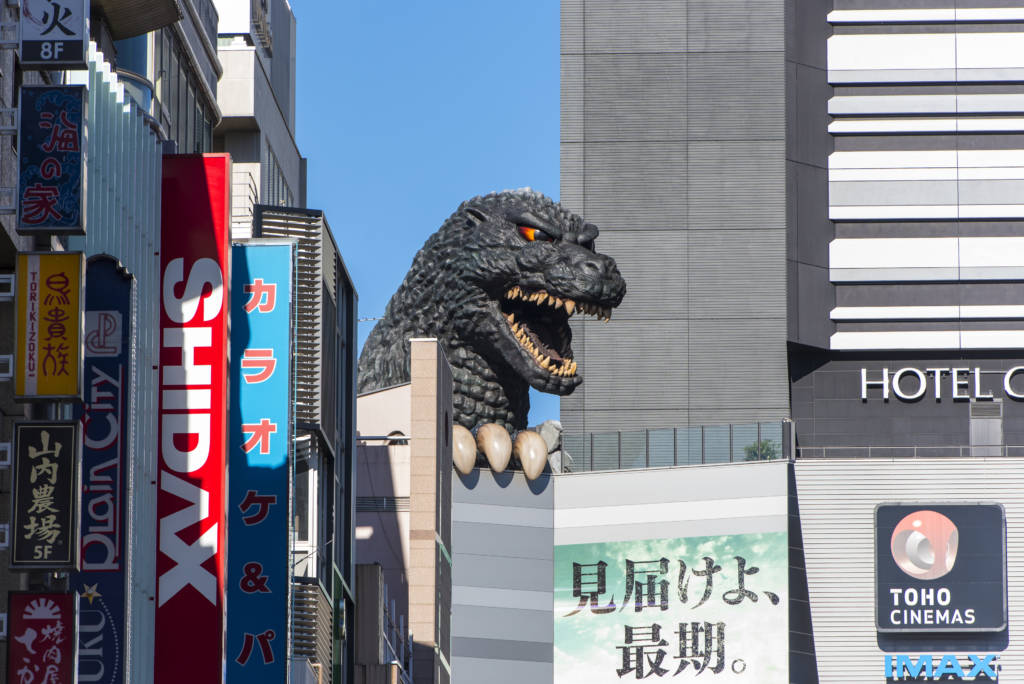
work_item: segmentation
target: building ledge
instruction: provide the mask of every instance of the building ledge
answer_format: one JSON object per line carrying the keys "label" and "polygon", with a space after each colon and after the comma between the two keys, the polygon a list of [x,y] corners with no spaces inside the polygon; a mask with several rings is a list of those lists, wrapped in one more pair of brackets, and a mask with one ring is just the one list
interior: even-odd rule
{"label": "building ledge", "polygon": [[113,40],[120,40],[140,35],[177,22],[184,16],[178,0],[92,0],[91,4],[93,13],[99,8],[108,25]]}

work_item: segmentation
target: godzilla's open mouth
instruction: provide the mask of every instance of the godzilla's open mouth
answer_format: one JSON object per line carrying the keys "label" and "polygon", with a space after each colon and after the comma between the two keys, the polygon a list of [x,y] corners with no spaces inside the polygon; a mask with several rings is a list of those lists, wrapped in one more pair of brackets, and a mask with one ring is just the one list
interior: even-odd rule
{"label": "godzilla's open mouth", "polygon": [[517,286],[506,291],[501,304],[501,311],[507,320],[513,335],[524,349],[531,354],[538,366],[555,376],[567,377],[576,376],[577,364],[572,358],[572,333],[568,324],[569,318],[577,312],[593,315],[608,321],[611,315],[610,309],[591,304],[558,297],[543,290],[528,292]]}

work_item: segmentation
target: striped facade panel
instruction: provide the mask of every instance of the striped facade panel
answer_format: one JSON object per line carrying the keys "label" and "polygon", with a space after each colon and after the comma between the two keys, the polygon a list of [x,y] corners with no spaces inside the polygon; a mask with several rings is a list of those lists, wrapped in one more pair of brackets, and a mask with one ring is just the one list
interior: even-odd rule
{"label": "striped facade panel", "polygon": [[[834,33],[827,40],[828,82],[837,88],[827,107],[836,150],[828,158],[829,218],[836,223],[836,236],[829,248],[829,277],[837,292],[837,303],[828,316],[834,328],[829,344],[832,350],[1002,349],[1020,346],[1022,311],[1014,308],[1024,276],[1024,149],[1020,134],[1024,129],[1024,32],[1024,2],[974,3],[865,3],[837,2],[828,17]],[[870,293],[856,303],[842,301],[853,292]]]}
{"label": "striped facade panel", "polygon": [[641,52],[664,53],[685,51],[687,34],[687,6],[677,0],[642,0],[625,4],[617,0],[580,0],[583,7],[582,27],[583,31],[582,50],[587,53],[634,53]]}
{"label": "striped facade panel", "polygon": [[[584,217],[605,232],[615,230],[650,229],[682,230],[686,227],[687,203],[686,180],[688,176],[687,157],[687,144],[683,142],[623,142],[585,143],[583,165]],[[711,160],[706,160],[706,166],[715,166]]]}
{"label": "striped facade panel", "polygon": [[764,2],[760,0],[688,0],[686,20],[687,26],[687,51],[692,52],[758,52],[781,50],[784,15],[783,2]]}
{"label": "striped facade panel", "polygon": [[583,121],[584,104],[583,97],[583,74],[584,60],[582,55],[576,54],[562,55],[560,66],[561,97],[560,120],[560,138],[563,143],[568,142],[579,143],[583,141],[584,126]]}
{"label": "striped facade panel", "polygon": [[[732,230],[728,231],[691,231],[688,236],[687,269],[690,286],[688,292],[690,313],[693,318],[724,319],[769,319],[776,321],[785,316],[786,300],[778,294],[785,289],[785,273],[777,266],[785,259],[786,249],[785,236],[778,230]],[[751,289],[750,282],[760,283],[760,289]]]}
{"label": "striped facade panel", "polygon": [[521,682],[552,683],[553,501],[553,483],[549,475],[528,484],[521,472],[496,474],[488,469],[478,469],[468,476],[454,476],[452,482],[452,616],[451,631],[452,681],[458,684],[484,681],[513,684]]}
{"label": "striped facade panel", "polygon": [[[785,102],[785,89],[778,86],[784,81],[784,60],[782,51],[760,52],[745,51],[690,53],[686,55],[686,111],[687,137],[691,140],[760,140],[781,139],[784,130]],[[736,88],[736,83],[746,83],[743,89]]]}
{"label": "striped facade panel", "polygon": [[874,506],[884,502],[995,502],[1005,506],[1008,550],[1007,564],[1010,646],[999,654],[1000,681],[1024,681],[1024,641],[1020,636],[1024,627],[1024,553],[1024,460],[992,458],[981,461],[977,459],[918,459],[796,460],[795,477],[810,602],[814,644],[820,681],[832,684],[884,684],[883,653],[878,647],[875,627]]}
{"label": "striped facade panel", "polygon": [[[783,2],[756,2],[749,0],[648,0],[626,3],[609,0],[578,0],[563,3],[561,200],[602,230],[596,247],[618,260],[628,287],[626,298],[608,326],[573,325],[575,358],[583,369],[584,385],[562,401],[563,428],[574,433],[691,425],[690,411],[728,403],[709,382],[695,395],[688,376],[693,362],[704,363],[688,341],[692,320],[733,315],[736,324],[725,332],[740,343],[732,364],[755,375],[765,361],[760,358],[762,323],[739,323],[741,316],[725,310],[735,304],[766,319],[778,317],[779,329],[785,330],[785,90]],[[724,248],[736,248],[756,230],[764,233],[753,241],[767,247],[762,259],[745,271],[731,255],[711,245],[713,232],[738,231]],[[777,417],[787,414],[785,357],[770,354],[767,391],[757,388]],[[738,274],[749,297],[743,298],[723,273]],[[693,260],[691,230],[709,233],[696,241],[702,259]],[[739,423],[756,420],[737,409]],[[740,260],[752,263],[750,248]]]}
{"label": "striped facade panel", "polygon": [[[586,410],[625,410],[683,408],[688,406],[689,394],[687,383],[680,385],[680,378],[689,378],[688,322],[666,318],[658,320],[616,320],[613,316],[612,323],[586,322],[586,357],[580,363],[585,382],[573,395],[583,394]],[[607,431],[588,421],[585,431]],[[674,427],[652,423],[643,427]],[[629,397],[627,405],[623,397]]]}
{"label": "striped facade panel", "polygon": [[[645,53],[587,55],[584,79],[584,129],[587,142],[624,140],[637,141],[661,141],[682,139],[687,123],[687,55],[683,53],[657,54]],[[563,63],[572,64],[573,60],[568,58]],[[571,98],[572,94],[566,91],[566,97]]]}
{"label": "striped facade panel", "polygon": [[689,298],[688,287],[690,262],[687,244],[692,238],[684,231],[638,230],[626,231],[602,231],[596,244],[599,251],[615,255],[617,265],[628,286],[628,293],[619,307],[614,310],[611,324],[593,320],[579,319],[580,328],[587,326],[599,333],[613,330],[618,321],[655,320],[686,313]]}
{"label": "striped facade panel", "polygon": [[583,52],[583,21],[585,0],[560,0],[560,50],[562,54],[579,54]]}
{"label": "striped facade panel", "polygon": [[[688,145],[687,222],[688,228],[695,230],[759,229],[784,231],[786,216],[785,167],[785,143],[780,131],[778,140],[736,141],[703,140],[696,136]],[[784,291],[779,291],[777,296],[784,297]],[[780,262],[777,267],[780,271],[784,268]]]}
{"label": "striped facade panel", "polygon": [[[89,43],[88,70],[68,71],[68,83],[88,86],[87,128],[90,144],[87,157],[87,235],[68,239],[70,249],[84,251],[88,256],[107,254],[117,258],[134,279],[135,297],[134,302],[131,376],[127,381],[132,388],[129,442],[125,451],[129,493],[127,535],[148,534],[157,527],[154,507],[156,471],[157,394],[155,369],[159,363],[160,209],[163,147],[96,43]],[[156,568],[154,550],[143,544],[129,544],[131,555],[125,560],[128,576],[125,641],[127,681],[152,680],[152,649],[135,643],[153,630]]]}
{"label": "striped facade panel", "polygon": [[691,412],[702,409],[703,415],[699,420],[692,420],[691,424],[718,424],[743,420],[768,421],[788,412],[788,385],[784,376],[780,382],[779,373],[786,369],[786,322],[784,317],[748,321],[694,320],[689,325],[689,367],[688,390],[691,397]]}

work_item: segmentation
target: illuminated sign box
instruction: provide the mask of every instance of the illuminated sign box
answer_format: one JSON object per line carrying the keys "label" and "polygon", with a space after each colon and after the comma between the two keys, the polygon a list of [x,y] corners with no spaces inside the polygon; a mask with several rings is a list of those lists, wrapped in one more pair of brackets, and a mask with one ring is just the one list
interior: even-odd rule
{"label": "illuminated sign box", "polygon": [[76,569],[78,556],[78,535],[77,514],[79,486],[79,461],[77,452],[80,441],[80,422],[29,422],[15,424],[16,450],[13,471],[13,508],[10,564],[13,568]]}
{"label": "illuminated sign box", "polygon": [[1002,506],[997,504],[900,504],[880,504],[876,509],[876,624],[878,632],[907,633],[946,633],[1001,632],[1007,624],[1005,516]]}
{"label": "illuminated sign box", "polygon": [[82,376],[82,297],[84,270],[84,256],[78,252],[18,253],[16,270],[16,343],[15,396],[20,400],[81,398]]}
{"label": "illuminated sign box", "polygon": [[17,233],[22,234],[86,234],[86,194],[85,135],[88,92],[84,86],[22,86],[19,131],[19,184]]}
{"label": "illuminated sign box", "polygon": [[22,68],[47,70],[62,69],[86,69],[89,8],[89,0],[26,0],[21,6],[19,60]]}

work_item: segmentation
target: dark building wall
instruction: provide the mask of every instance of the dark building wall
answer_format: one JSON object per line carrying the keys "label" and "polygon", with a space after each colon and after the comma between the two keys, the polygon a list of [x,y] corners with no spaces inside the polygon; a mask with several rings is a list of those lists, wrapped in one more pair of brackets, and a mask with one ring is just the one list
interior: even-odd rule
{"label": "dark building wall", "polygon": [[567,432],[574,433],[777,419],[787,414],[786,355],[786,88],[784,1],[658,0],[625,3],[609,0],[564,0],[561,5],[562,50],[561,202],[601,228],[597,248],[615,258],[627,283],[627,295],[608,325],[585,321],[573,322],[574,348],[585,383],[562,402],[561,417]]}
{"label": "dark building wall", "polygon": [[[794,351],[792,358],[792,401],[798,449],[803,456],[869,456],[865,447],[918,447],[919,455],[953,455],[936,447],[967,447],[971,445],[971,420],[974,413],[976,445],[988,446],[993,440],[977,430],[1001,415],[1002,439],[997,444],[1024,445],[1024,401],[1006,394],[1003,384],[1007,371],[1023,364],[1022,358],[998,355],[912,354],[877,353],[867,354],[831,353],[802,348]],[[914,368],[924,374],[927,385],[923,396],[917,400],[901,399],[891,386],[896,372],[904,368]],[[940,398],[935,398],[935,373],[928,368],[960,369],[958,394],[967,395],[966,399],[953,398],[951,371],[942,372],[939,388]],[[909,372],[902,376],[901,391],[908,396],[917,395],[920,385],[918,376]],[[1013,393],[1024,394],[1024,374],[1023,370],[1010,380]],[[875,382],[883,379],[885,368],[889,373],[889,398],[884,400],[882,387]],[[889,452],[873,449],[872,456],[912,455],[908,449]],[[862,399],[861,369],[867,369],[867,400]],[[823,452],[817,447],[859,447],[854,450],[833,449]],[[975,368],[979,369],[979,393],[975,387]],[[992,455],[989,450],[975,450],[974,455]]]}
{"label": "dark building wall", "polygon": [[828,247],[836,232],[828,217],[828,156],[833,150],[833,140],[827,129],[829,120],[827,106],[832,89],[827,80],[826,40],[831,31],[827,16],[833,5],[832,0],[786,0],[786,149],[788,340],[827,349],[833,328],[829,314],[835,303],[835,293],[829,280]]}

